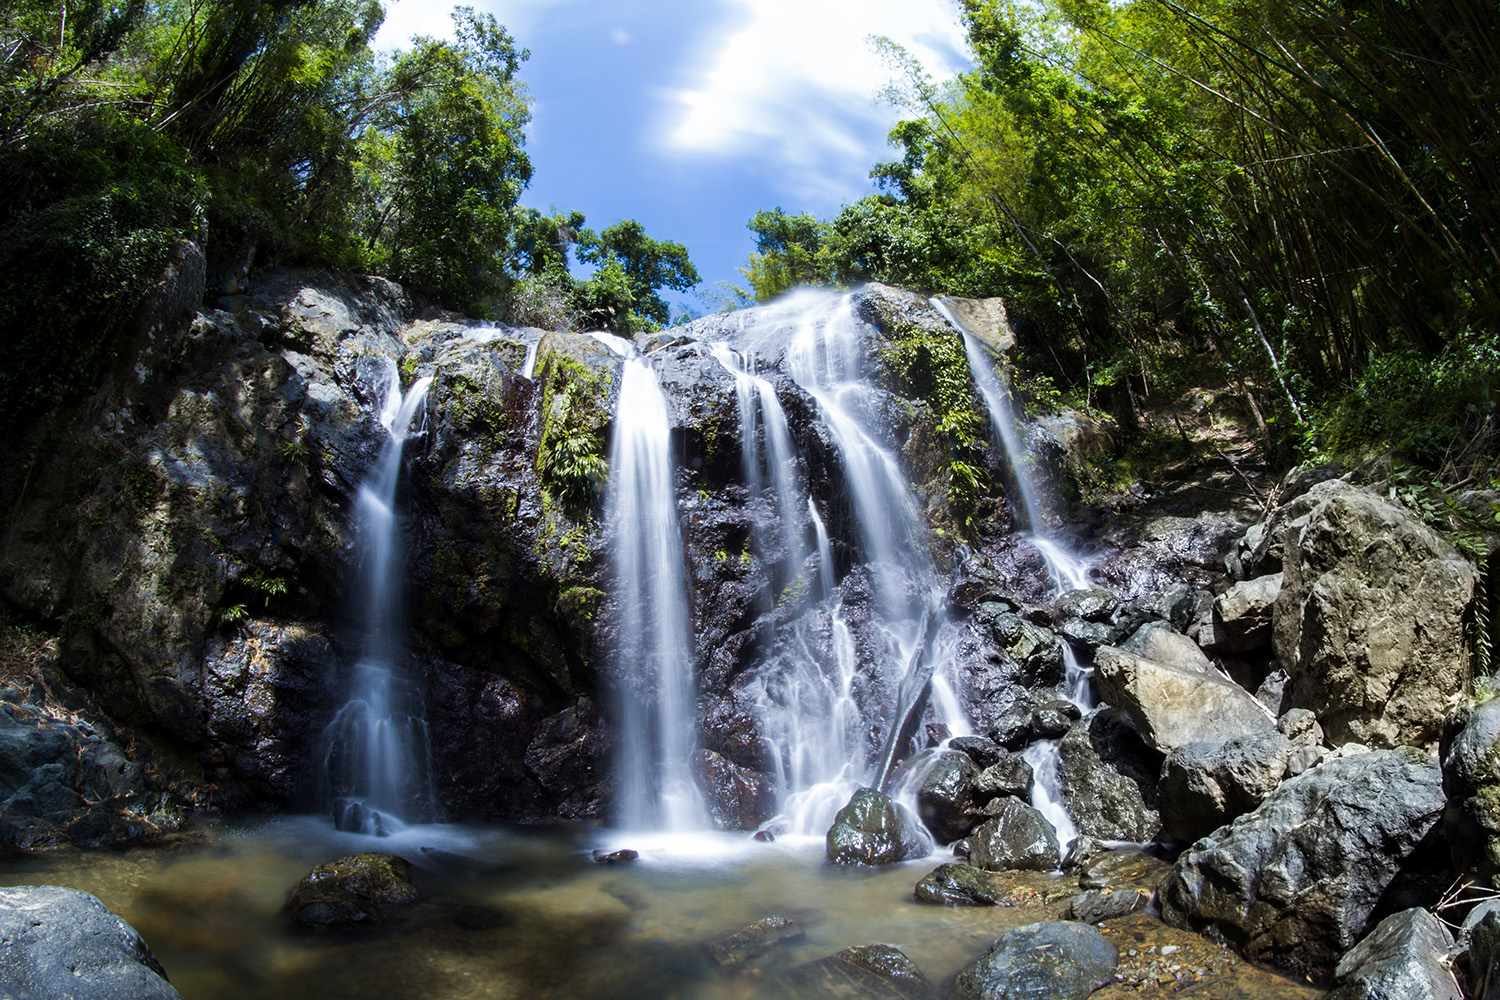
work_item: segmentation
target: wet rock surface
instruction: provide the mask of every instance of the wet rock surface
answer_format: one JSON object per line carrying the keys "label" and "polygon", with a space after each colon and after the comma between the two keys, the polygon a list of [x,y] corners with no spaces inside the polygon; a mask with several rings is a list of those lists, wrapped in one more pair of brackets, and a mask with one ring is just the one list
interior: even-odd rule
{"label": "wet rock surface", "polygon": [[296,921],[307,926],[366,925],[381,922],[388,907],[416,902],[421,895],[411,883],[408,863],[399,857],[387,854],[367,853],[348,856],[315,868],[293,888],[287,907]]}
{"label": "wet rock surface", "polygon": [[993,871],[1014,870],[1052,870],[1059,865],[1060,847],[1053,827],[1037,810],[1015,798],[996,799],[986,809],[988,817],[970,836],[970,861],[976,867]]}
{"label": "wet rock surface", "polygon": [[77,1000],[182,1000],[168,981],[167,974],[138,933],[91,894],[55,886],[0,888],[0,994],[20,998],[73,998]]}
{"label": "wet rock surface", "polygon": [[1449,966],[1449,957],[1453,944],[1452,935],[1436,916],[1424,909],[1410,909],[1389,916],[1338,961],[1328,1000],[1377,1000],[1394,997],[1422,997],[1434,1000],[1461,1000],[1462,994]]}
{"label": "wet rock surface", "polygon": [[1003,898],[1001,890],[996,886],[992,875],[972,865],[959,863],[947,863],[939,866],[920,880],[914,890],[915,900],[923,903],[952,906],[998,906]]}
{"label": "wet rock surface", "polygon": [[1446,878],[1446,853],[1437,829],[1444,802],[1437,762],[1419,751],[1404,749],[1364,753],[1332,760],[1284,784],[1260,806],[1193,845],[1180,857],[1158,891],[1164,917],[1169,923],[1215,933],[1257,959],[1328,970],[1382,917],[1382,909],[1405,897],[1439,893]]}
{"label": "wet rock surface", "polygon": [[843,865],[886,865],[921,856],[927,851],[916,827],[916,820],[902,807],[880,792],[867,787],[856,792],[849,803],[839,811],[826,837],[827,857],[831,863]]}
{"label": "wet rock surface", "polygon": [[1100,839],[1145,842],[1154,838],[1162,826],[1157,808],[1157,778],[1159,756],[1146,746],[1134,729],[1116,712],[1101,708],[1073,725],[1059,745],[1059,778],[1066,803],[1080,833]]}
{"label": "wet rock surface", "polygon": [[1098,930],[1085,924],[1053,922],[1025,925],[1000,936],[988,954],[956,976],[950,995],[965,1000],[1003,1000],[1024,997],[1049,997],[1058,1000],[1081,1000],[1112,980],[1118,960],[1118,952]]}
{"label": "wet rock surface", "polygon": [[783,916],[776,915],[767,917],[725,934],[709,944],[707,950],[714,964],[722,968],[733,969],[740,967],[776,947],[805,937],[805,931],[796,921]]}

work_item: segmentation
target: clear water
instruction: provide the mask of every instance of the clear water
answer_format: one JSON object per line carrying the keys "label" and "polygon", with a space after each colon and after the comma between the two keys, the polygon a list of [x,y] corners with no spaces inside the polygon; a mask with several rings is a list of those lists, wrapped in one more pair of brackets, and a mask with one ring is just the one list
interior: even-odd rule
{"label": "clear water", "polygon": [[[727,1000],[786,997],[774,978],[778,970],[821,959],[849,946],[879,942],[898,946],[938,985],[980,956],[1006,929],[1053,915],[1076,889],[1069,880],[1038,874],[1016,875],[1014,907],[944,908],[914,903],[912,886],[942,857],[877,871],[843,871],[824,866],[820,839],[761,845],[743,836],[637,837],[587,830],[532,834],[486,828],[418,826],[381,840],[333,832],[322,818],[285,817],[271,820],[211,825],[200,842],[180,847],[85,853],[68,852],[0,861],[0,884],[62,884],[93,893],[140,931],[186,1000],[377,1000],[418,997],[434,1000],[610,1000],[639,997]],[[365,850],[389,851],[421,861],[413,876],[425,899],[373,928],[312,930],[296,926],[284,909],[289,890],[315,865]],[[1148,918],[1131,918],[1109,931],[1124,952],[1175,944],[1185,956],[1193,949],[1212,954],[1215,974],[1182,995],[1173,989],[1127,995],[1303,1000],[1319,992],[1230,959],[1216,948]],[[806,939],[782,947],[743,973],[723,973],[709,962],[704,946],[718,936],[775,913],[802,923]],[[622,846],[640,849],[641,859],[628,867],[595,864],[589,851]]]}

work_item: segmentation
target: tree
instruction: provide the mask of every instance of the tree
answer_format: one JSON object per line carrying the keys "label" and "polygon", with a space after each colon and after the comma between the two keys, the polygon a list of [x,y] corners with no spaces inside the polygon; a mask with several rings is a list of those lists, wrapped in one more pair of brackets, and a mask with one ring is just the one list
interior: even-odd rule
{"label": "tree", "polygon": [[625,305],[626,309],[618,313],[609,329],[623,329],[618,325],[623,323],[633,330],[643,320],[661,326],[670,321],[670,305],[658,294],[663,287],[686,292],[699,282],[699,276],[683,244],[650,238],[637,220],[627,219],[596,234],[585,232],[580,238],[578,256],[581,261],[597,265],[601,272],[610,272],[607,280],[600,283],[599,288],[615,288],[619,283],[612,273],[615,267],[624,280],[628,303],[614,290],[608,304],[613,307]]}

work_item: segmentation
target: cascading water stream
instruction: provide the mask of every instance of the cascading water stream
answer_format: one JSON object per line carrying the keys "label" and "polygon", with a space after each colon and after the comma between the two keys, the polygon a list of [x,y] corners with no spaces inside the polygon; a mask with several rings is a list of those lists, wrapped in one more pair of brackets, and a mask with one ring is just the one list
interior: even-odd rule
{"label": "cascading water stream", "polygon": [[640,357],[625,357],[610,459],[610,484],[605,513],[612,544],[610,556],[618,603],[618,640],[615,652],[620,688],[620,824],[627,829],[686,833],[708,827],[707,813],[693,775],[695,742],[695,688],[683,563],[684,551],[677,511],[667,403],[652,367]]}
{"label": "cascading water stream", "polygon": [[354,669],[349,699],[325,730],[325,776],[335,800],[335,812],[339,827],[366,833],[388,833],[402,819],[426,818],[435,806],[429,763],[428,736],[421,698],[402,668],[401,564],[394,503],[405,443],[411,435],[412,422],[427,393],[431,378],[419,378],[403,395],[396,366],[391,363],[380,420],[388,435],[373,474],[359,487],[355,509],[355,533],[361,547],[363,656]]}

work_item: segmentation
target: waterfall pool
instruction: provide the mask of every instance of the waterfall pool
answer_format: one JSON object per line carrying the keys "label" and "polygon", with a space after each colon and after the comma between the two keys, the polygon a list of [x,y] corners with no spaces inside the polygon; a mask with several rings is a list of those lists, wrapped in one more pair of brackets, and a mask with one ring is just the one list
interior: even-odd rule
{"label": "waterfall pool", "polygon": [[[897,946],[922,969],[937,991],[1009,928],[1054,917],[1077,889],[1076,877],[1016,872],[1012,906],[955,908],[918,904],[911,894],[916,881],[951,856],[945,854],[881,870],[841,870],[824,865],[821,837],[758,843],[742,834],[640,835],[586,828],[531,832],[472,826],[413,826],[388,839],[338,833],[321,817],[263,817],[245,820],[200,820],[177,845],[94,852],[60,852],[0,859],[0,885],[56,884],[92,892],[140,931],[186,1000],[423,998],[427,1000],[665,998],[724,1000],[878,995],[840,992],[806,977],[808,965],[853,945],[881,943]],[[1321,996],[1323,991],[1248,965],[1201,938],[1165,927],[1152,916],[1134,915],[1102,925],[1121,953],[1120,980],[1095,993],[1094,998],[1154,997],[1291,1000]],[[315,865],[367,850],[394,853],[414,861],[413,879],[425,898],[370,928],[312,930],[296,926],[284,908],[289,890]],[[772,914],[789,917],[806,933],[734,971],[715,966],[708,946],[725,934]],[[597,864],[590,853],[630,846],[641,853],[633,865]]]}

